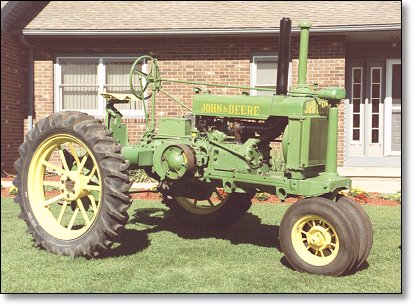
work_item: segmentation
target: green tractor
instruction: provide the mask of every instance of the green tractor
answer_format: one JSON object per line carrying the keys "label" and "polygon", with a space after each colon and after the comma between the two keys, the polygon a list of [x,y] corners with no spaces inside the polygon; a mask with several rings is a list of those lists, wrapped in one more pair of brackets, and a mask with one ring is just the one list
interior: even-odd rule
{"label": "green tractor", "polygon": [[[18,174],[14,182],[19,191],[15,199],[21,209],[20,218],[24,220],[34,238],[34,244],[56,254],[71,256],[97,257],[106,252],[119,237],[128,219],[127,211],[131,203],[131,183],[127,174],[128,169],[142,169],[159,183],[157,189],[163,196],[162,202],[168,206],[175,216],[191,226],[215,229],[223,228],[239,221],[250,207],[253,198],[258,191],[277,195],[282,201],[288,196],[300,196],[300,200],[289,207],[280,223],[279,237],[282,250],[287,260],[294,269],[311,273],[336,276],[350,273],[362,265],[368,257],[372,243],[372,225],[363,208],[353,200],[342,195],[339,191],[351,188],[351,180],[337,175],[337,146],[338,106],[345,95],[344,88],[327,88],[320,90],[306,83],[309,23],[301,23],[298,78],[297,84],[288,91],[288,71],[290,47],[291,19],[283,18],[280,25],[280,44],[277,85],[273,96],[250,96],[246,93],[230,96],[214,95],[196,87],[191,109],[162,89],[164,82],[267,91],[271,89],[180,81],[161,78],[157,59],[147,56],[140,56],[132,66],[130,74],[131,95],[107,93],[103,94],[107,100],[105,123],[84,113],[73,111],[59,112],[40,120],[26,136],[26,141],[19,147],[20,157],[14,164]],[[136,144],[130,144],[127,135],[127,126],[122,123],[122,115],[114,105],[128,103],[133,99],[141,99],[145,111],[146,129]],[[159,118],[157,126],[155,119],[155,98],[158,93],[166,94],[189,112],[178,118]],[[271,142],[281,142],[281,155],[276,158],[271,155]]]}

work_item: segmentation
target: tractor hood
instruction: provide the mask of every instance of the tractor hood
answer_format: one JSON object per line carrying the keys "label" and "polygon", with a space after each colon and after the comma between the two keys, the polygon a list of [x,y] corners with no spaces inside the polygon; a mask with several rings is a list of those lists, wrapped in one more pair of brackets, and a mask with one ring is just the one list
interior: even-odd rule
{"label": "tractor hood", "polygon": [[194,97],[192,107],[192,111],[195,115],[208,116],[214,116],[235,118],[256,119],[264,120],[272,116],[327,116],[328,109],[328,105],[327,101],[320,99],[308,97],[293,97],[280,95],[266,96],[242,96],[240,95],[228,96],[205,94],[199,94]]}
{"label": "tractor hood", "polygon": [[199,94],[194,97],[192,107],[193,113],[197,115],[210,116],[232,117],[254,119],[266,119],[270,116],[272,105],[274,98],[273,96],[246,96],[242,95],[228,96],[205,94]]}

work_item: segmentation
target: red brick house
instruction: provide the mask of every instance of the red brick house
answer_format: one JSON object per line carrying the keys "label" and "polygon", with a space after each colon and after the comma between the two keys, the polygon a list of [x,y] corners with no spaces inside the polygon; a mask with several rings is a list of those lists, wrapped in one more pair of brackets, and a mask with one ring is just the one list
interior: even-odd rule
{"label": "red brick house", "polygon": [[[312,21],[307,81],[324,86],[346,86],[347,98],[341,108],[339,128],[339,165],[346,167],[393,167],[400,170],[401,154],[401,1],[304,1],[254,2],[225,1],[213,2],[172,1],[168,2],[126,1],[2,1],[1,76],[1,169],[11,173],[19,144],[23,141],[24,134],[36,121],[55,112],[70,109],[81,110],[102,118],[104,114],[104,101],[96,93],[106,91],[128,91],[127,75],[130,65],[137,56],[150,54],[159,59],[162,77],[217,83],[275,87],[279,36],[279,21],[281,17],[290,17],[292,21],[292,59],[289,73],[291,82],[296,83],[299,33],[298,23],[305,20]],[[143,126],[143,111],[139,103],[133,103],[122,110],[129,125],[129,136],[132,141],[139,135]],[[178,105],[161,95],[157,102],[157,113],[161,116],[175,116],[180,114]],[[189,105],[193,97],[192,87],[167,83],[166,90]],[[235,90],[216,90],[217,93],[232,94]]]}

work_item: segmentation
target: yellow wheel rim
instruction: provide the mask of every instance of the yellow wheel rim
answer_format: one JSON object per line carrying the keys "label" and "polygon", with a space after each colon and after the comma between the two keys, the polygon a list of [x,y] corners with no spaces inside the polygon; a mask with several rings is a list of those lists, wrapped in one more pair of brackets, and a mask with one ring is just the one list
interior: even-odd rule
{"label": "yellow wheel rim", "polygon": [[28,173],[27,188],[29,201],[35,218],[39,224],[47,233],[56,238],[64,240],[72,240],[81,236],[92,226],[100,207],[101,199],[101,175],[95,158],[87,145],[74,136],[67,134],[57,134],[46,139],[36,150],[31,160]]}
{"label": "yellow wheel rim", "polygon": [[323,266],[332,262],[337,256],[339,249],[339,238],[332,224],[321,216],[313,215],[308,215],[299,219],[293,226],[291,234],[292,244],[299,257],[305,262],[314,266]]}
{"label": "yellow wheel rim", "polygon": [[202,215],[210,214],[216,211],[222,207],[228,199],[229,195],[224,193],[221,189],[216,188],[212,194],[209,198],[203,201],[189,198],[181,197],[175,197],[176,201],[185,209],[193,214]]}

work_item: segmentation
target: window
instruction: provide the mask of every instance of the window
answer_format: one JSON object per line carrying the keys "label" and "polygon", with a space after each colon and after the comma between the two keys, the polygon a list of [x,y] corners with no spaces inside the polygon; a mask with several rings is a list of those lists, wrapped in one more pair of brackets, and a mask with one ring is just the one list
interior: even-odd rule
{"label": "window", "polygon": [[[275,89],[276,87],[277,77],[278,55],[257,55],[253,57],[250,69],[250,87],[259,87]],[[271,91],[259,91],[253,90],[249,93],[252,95],[272,95],[275,93]],[[291,85],[292,81],[292,64],[290,61],[289,65],[288,80],[288,85]]]}
{"label": "window", "polygon": [[352,89],[351,87],[352,94],[352,136],[351,143],[360,143],[362,130],[361,128],[363,125],[361,113],[362,113],[363,91],[363,67],[352,67]]}
{"label": "window", "polygon": [[[104,92],[125,93],[130,95],[129,78],[129,74],[131,66],[135,58],[125,57],[58,57],[55,66],[55,111],[70,110],[80,110],[96,116],[105,116],[105,99],[99,93]],[[127,117],[144,117],[142,101],[136,99],[127,104],[120,104],[116,106]]]}
{"label": "window", "polygon": [[371,67],[371,104],[372,120],[371,127],[372,125],[371,134],[371,143],[379,143],[380,139],[379,139],[381,120],[380,112],[381,94],[381,89],[382,67]]}

